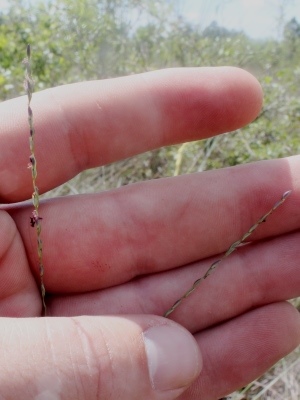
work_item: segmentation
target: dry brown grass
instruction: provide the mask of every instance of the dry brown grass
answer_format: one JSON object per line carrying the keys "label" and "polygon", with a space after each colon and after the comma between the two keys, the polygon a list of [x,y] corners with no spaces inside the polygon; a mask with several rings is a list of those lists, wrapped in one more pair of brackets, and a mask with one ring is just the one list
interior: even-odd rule
{"label": "dry brown grass", "polygon": [[296,350],[281,360],[273,367],[261,377],[250,384],[245,389],[240,392],[236,392],[228,399],[233,400],[300,400],[300,345]]}

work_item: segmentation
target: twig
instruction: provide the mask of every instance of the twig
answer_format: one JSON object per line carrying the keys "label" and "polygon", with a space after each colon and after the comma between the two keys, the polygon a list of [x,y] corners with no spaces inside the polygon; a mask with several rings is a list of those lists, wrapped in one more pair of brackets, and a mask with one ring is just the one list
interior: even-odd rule
{"label": "twig", "polygon": [[190,289],[183,294],[173,305],[172,307],[167,310],[164,314],[166,318],[181,304],[183,300],[190,296],[199,285],[199,284],[207,278],[223,260],[236,250],[258,227],[261,223],[265,222],[268,217],[284,202],[291,193],[291,189],[283,194],[280,200],[274,204],[274,206],[253,225],[242,237],[231,245],[221,258],[213,262],[209,268],[203,276],[195,281]]}
{"label": "twig", "polygon": [[28,122],[30,130],[30,135],[29,139],[30,149],[29,165],[27,166],[31,169],[32,177],[33,189],[32,200],[34,209],[30,218],[30,224],[32,227],[36,227],[37,239],[37,248],[39,269],[40,279],[40,283],[42,302],[44,313],[46,316],[46,310],[45,297],[46,293],[44,283],[43,249],[43,245],[41,237],[41,221],[42,219],[39,215],[39,193],[38,188],[36,184],[37,174],[37,163],[35,155],[35,151],[34,140],[35,132],[33,120],[33,113],[30,105],[34,88],[34,83],[31,74],[31,66],[30,62],[31,56],[31,49],[29,43],[27,46],[27,57],[22,61],[26,68],[25,73],[25,78],[24,85],[28,98]]}

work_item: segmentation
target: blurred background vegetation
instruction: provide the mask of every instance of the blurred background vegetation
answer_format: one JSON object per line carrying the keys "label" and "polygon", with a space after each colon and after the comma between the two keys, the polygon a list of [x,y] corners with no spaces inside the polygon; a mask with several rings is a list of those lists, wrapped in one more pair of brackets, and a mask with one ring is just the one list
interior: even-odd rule
{"label": "blurred background vegetation", "polygon": [[[242,129],[211,139],[162,148],[107,166],[83,172],[66,184],[50,192],[50,196],[103,190],[137,181],[181,174],[249,162],[256,160],[281,157],[300,153],[299,129],[300,121],[300,98],[299,94],[300,72],[300,23],[294,18],[288,20],[280,19],[278,39],[253,40],[242,31],[230,30],[213,22],[205,28],[189,21],[178,11],[177,0],[59,0],[37,1],[11,0],[6,8],[0,11],[0,101],[24,94],[23,83],[24,70],[21,62],[24,57],[27,43],[32,44],[33,68],[36,91],[55,86],[85,80],[108,78],[137,73],[161,68],[183,66],[208,66],[229,65],[241,67],[253,73],[261,81],[265,96],[264,106],[258,118],[250,125]],[[259,380],[235,395],[235,399],[300,399],[300,368],[298,351],[284,361],[284,368],[282,363]],[[283,17],[285,0],[279,1]],[[288,367],[290,375],[285,375]]]}

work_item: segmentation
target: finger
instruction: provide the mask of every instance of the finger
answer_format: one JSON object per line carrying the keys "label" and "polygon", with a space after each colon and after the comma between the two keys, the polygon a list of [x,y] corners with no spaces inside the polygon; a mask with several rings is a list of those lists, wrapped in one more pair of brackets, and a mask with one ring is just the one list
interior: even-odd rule
{"label": "finger", "polygon": [[[165,70],[116,79],[75,84],[44,91],[33,95],[32,106],[36,133],[35,137],[38,168],[38,186],[41,193],[46,191],[66,181],[84,169],[112,162],[142,152],[169,144],[198,139],[233,130],[246,124],[253,120],[261,109],[262,95],[260,86],[252,75],[238,68],[198,68]],[[0,140],[1,153],[0,164],[0,198],[2,202],[14,202],[31,197],[30,175],[27,168],[29,154],[26,97],[2,103],[0,107],[0,119],[1,123]]]}
{"label": "finger", "polygon": [[0,347],[1,351],[0,380],[1,394],[2,398],[43,399],[95,399],[107,400],[120,399],[125,400],[144,399],[171,400],[179,396],[197,377],[202,367],[201,356],[195,340],[189,332],[175,323],[156,317],[137,316],[135,317],[68,318],[34,319],[0,319],[1,339]]}
{"label": "finger", "polygon": [[[256,307],[293,298],[300,296],[300,279],[299,266],[300,250],[298,245],[300,240],[300,233],[298,232],[241,248],[226,261],[191,294],[169,317],[194,333],[238,316]],[[120,286],[83,294],[56,296],[51,297],[48,301],[48,314],[56,316],[124,314],[150,314],[163,315],[192,285],[195,280],[203,276],[209,266],[215,259],[211,258],[167,272],[140,278]]]}
{"label": "finger", "polygon": [[0,316],[15,317],[39,316],[41,312],[40,298],[39,291],[28,264],[24,247],[21,238],[11,217],[3,211],[0,211],[0,301]]}
{"label": "finger", "polygon": [[[212,275],[200,284],[190,297],[184,300],[181,305],[170,317],[183,325],[193,332],[235,317],[253,308],[280,301],[288,300],[300,296],[300,275],[297,263],[300,253],[298,244],[300,237],[299,232],[252,245],[243,247],[229,259]],[[190,288],[193,281],[204,275],[212,259],[191,266],[186,269],[182,268],[177,271],[173,271],[172,275],[162,289],[165,296],[160,300],[170,302],[165,311]]]}
{"label": "finger", "polygon": [[[93,195],[63,198],[45,202],[41,206],[40,213],[43,218],[43,231],[45,274],[45,282],[49,292],[81,292],[103,288],[126,282],[138,276],[162,271],[185,265],[226,251],[231,244],[237,240],[263,215],[268,211],[287,189],[293,188],[293,193],[279,209],[252,234],[252,239],[260,239],[299,229],[300,221],[300,189],[298,175],[300,167],[300,157],[293,158],[251,164],[170,179],[164,179],[133,185],[109,192]],[[36,268],[36,239],[34,230],[29,225],[30,209],[25,207],[10,210],[21,234],[32,268]]]}
{"label": "finger", "polygon": [[204,400],[214,400],[222,397],[246,385],[263,374],[268,369],[300,344],[300,317],[298,312],[290,305],[286,303],[278,303],[255,310],[225,324],[207,330],[195,336],[203,355],[203,370],[197,381],[178,399],[183,400],[195,400],[200,398]]}

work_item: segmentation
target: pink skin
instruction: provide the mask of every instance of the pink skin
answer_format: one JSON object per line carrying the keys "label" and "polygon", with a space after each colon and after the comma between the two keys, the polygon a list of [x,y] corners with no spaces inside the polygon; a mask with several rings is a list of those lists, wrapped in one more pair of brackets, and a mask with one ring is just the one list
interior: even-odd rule
{"label": "pink skin", "polygon": [[[57,199],[43,202],[39,211],[42,218],[46,291],[52,297],[47,301],[49,316],[132,314],[163,314],[186,289],[205,272],[212,261],[243,233],[277,201],[286,190],[293,189],[292,195],[253,235],[254,243],[239,250],[221,265],[170,317],[193,332],[203,354],[204,368],[200,376],[180,399],[215,399],[251,381],[299,344],[300,332],[300,314],[284,301],[300,295],[299,250],[300,203],[299,156],[287,159],[268,161],[203,173],[140,183],[105,193]],[[255,118],[261,108],[262,96],[260,86],[250,74],[236,68],[203,68],[166,70],[111,80],[70,85],[34,94],[32,102],[35,123],[39,190],[44,192],[64,182],[84,169],[111,162],[161,146],[209,137],[241,127]],[[41,302],[37,267],[35,230],[30,226],[31,205],[27,202],[15,203],[31,197],[31,180],[27,168],[28,145],[26,113],[26,99],[23,97],[0,104],[0,198],[3,203],[0,210],[0,314],[5,317],[35,317],[41,314]]]}

